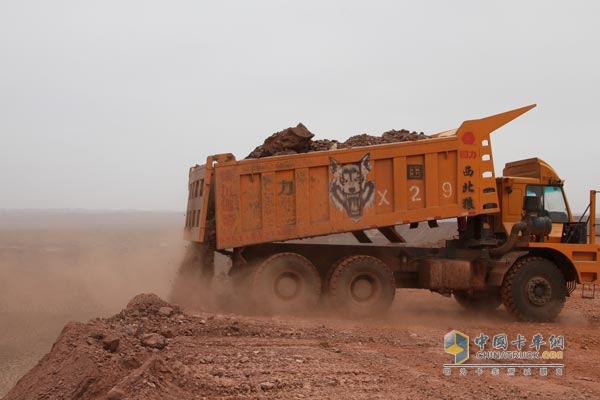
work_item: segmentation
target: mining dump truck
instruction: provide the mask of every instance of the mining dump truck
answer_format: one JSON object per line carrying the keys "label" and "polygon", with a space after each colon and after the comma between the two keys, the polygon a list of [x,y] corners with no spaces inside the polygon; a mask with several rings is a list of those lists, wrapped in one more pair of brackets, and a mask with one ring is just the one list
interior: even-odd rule
{"label": "mining dump truck", "polygon": [[[221,252],[231,258],[230,275],[256,308],[271,312],[291,312],[314,307],[324,300],[341,313],[357,317],[372,316],[384,311],[392,304],[397,288],[421,288],[452,297],[467,309],[492,310],[502,304],[518,319],[532,321],[552,321],[559,315],[567,298],[580,283],[590,291],[598,281],[600,248],[595,242],[595,191],[590,192],[589,216],[575,220],[563,190],[563,181],[549,164],[536,157],[506,164],[502,177],[495,177],[490,133],[536,106],[532,105],[480,119],[466,121],[457,129],[436,134],[425,140],[241,160],[230,154],[209,155],[205,164],[192,167],[189,172],[189,196],[184,237],[199,249],[205,262],[197,261],[207,277],[212,273],[212,253]],[[415,227],[422,223],[435,229],[440,219],[456,222],[456,235],[439,246],[409,245],[395,227],[405,224]],[[340,233],[352,233],[354,244],[339,244],[329,239]],[[385,243],[374,243],[374,236],[385,239]]]}

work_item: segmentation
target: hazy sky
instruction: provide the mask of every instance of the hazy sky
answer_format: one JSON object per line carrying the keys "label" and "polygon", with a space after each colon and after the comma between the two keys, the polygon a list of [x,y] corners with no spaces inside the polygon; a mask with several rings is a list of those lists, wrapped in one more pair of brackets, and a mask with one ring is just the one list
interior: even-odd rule
{"label": "hazy sky", "polygon": [[351,135],[403,128],[433,133],[458,127],[463,120],[482,117],[532,103],[539,106],[492,135],[497,175],[506,161],[537,156],[551,163],[566,181],[569,198],[575,213],[586,207],[589,188],[600,189],[600,131],[598,120],[600,104],[600,2],[596,1],[286,1],[282,0],[222,1],[52,1],[0,0],[0,208],[84,208],[160,210],[185,210],[188,166],[204,162],[208,153],[231,152],[242,158],[272,133],[302,121],[317,137],[344,140]]}

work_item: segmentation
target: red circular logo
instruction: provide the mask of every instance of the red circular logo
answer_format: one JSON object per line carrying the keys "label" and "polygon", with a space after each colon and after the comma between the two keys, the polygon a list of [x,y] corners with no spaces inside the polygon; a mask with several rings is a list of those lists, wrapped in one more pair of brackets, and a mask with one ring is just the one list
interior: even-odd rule
{"label": "red circular logo", "polygon": [[462,142],[465,144],[469,145],[474,144],[476,139],[474,134],[471,132],[465,132],[462,137]]}

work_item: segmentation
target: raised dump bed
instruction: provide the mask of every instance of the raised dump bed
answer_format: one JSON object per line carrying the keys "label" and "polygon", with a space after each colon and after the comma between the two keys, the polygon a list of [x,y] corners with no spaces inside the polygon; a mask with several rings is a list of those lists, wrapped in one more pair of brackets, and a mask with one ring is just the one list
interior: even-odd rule
{"label": "raised dump bed", "polygon": [[457,129],[437,134],[426,140],[253,159],[237,161],[232,154],[209,156],[205,165],[191,167],[189,175],[190,187],[185,234],[186,240],[203,242],[216,242],[216,249],[235,248],[255,244],[325,235],[456,217],[499,212],[490,133],[532,108],[528,106],[482,119],[466,121]]}

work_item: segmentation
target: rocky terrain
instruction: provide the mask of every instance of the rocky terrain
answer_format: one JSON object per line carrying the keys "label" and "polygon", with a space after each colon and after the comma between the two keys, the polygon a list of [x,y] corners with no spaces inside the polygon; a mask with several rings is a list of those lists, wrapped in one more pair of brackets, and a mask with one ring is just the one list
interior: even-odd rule
{"label": "rocky terrain", "polygon": [[[529,324],[514,322],[505,310],[501,309],[487,315],[468,314],[451,300],[419,290],[401,291],[393,308],[384,319],[361,321],[343,320],[317,309],[313,316],[271,317],[200,311],[186,312],[152,294],[138,295],[120,312],[110,317],[93,319],[86,323],[73,322],[66,325],[48,354],[6,395],[5,400],[20,399],[244,399],[267,398],[294,399],[334,398],[365,399],[465,398],[466,393],[484,399],[596,398],[600,376],[596,355],[599,349],[597,300],[587,301],[573,297],[558,322],[550,324]],[[508,376],[505,368],[496,376],[487,368],[480,376],[472,368],[462,377],[456,368],[450,376],[443,375],[443,365],[453,361],[443,350],[443,336],[453,328],[474,337],[483,332],[489,336],[504,333],[515,336],[519,333],[528,339],[540,332],[546,339],[552,334],[565,336],[565,346],[562,375],[558,377],[553,367],[545,377],[535,368],[528,377],[518,368],[515,376]]]}

